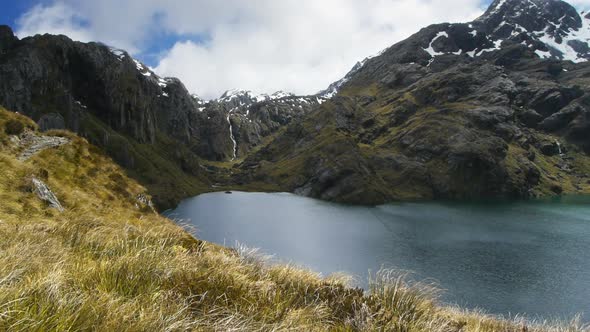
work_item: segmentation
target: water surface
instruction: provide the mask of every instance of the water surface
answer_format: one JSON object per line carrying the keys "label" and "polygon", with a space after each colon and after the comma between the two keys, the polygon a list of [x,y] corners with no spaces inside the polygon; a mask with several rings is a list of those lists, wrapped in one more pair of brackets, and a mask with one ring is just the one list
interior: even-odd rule
{"label": "water surface", "polygon": [[577,313],[585,313],[584,320],[590,322],[590,197],[569,197],[558,199],[526,202],[462,203],[403,203],[372,207],[351,207],[285,194],[249,193],[234,192],[233,194],[215,193],[202,195],[183,201],[176,210],[167,212],[170,217],[193,225],[197,236],[205,240],[231,246],[238,242],[273,254],[280,260],[304,266],[324,274],[343,272],[356,276],[360,286],[365,286],[368,273],[384,267],[413,271],[417,278],[434,280],[445,290],[444,301],[470,308],[480,308],[495,314],[525,314],[533,318],[570,318]]}

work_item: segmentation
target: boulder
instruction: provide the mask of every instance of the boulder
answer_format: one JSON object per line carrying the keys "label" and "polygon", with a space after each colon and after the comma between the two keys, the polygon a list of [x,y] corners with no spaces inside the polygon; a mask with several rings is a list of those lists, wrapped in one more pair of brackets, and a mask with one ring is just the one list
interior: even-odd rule
{"label": "boulder", "polygon": [[545,143],[541,143],[540,147],[539,147],[541,152],[545,155],[548,156],[554,156],[559,154],[562,152],[561,149],[560,145],[556,142],[543,142]]}
{"label": "boulder", "polygon": [[579,88],[553,87],[546,89],[540,88],[542,89],[537,90],[530,103],[531,108],[532,108],[540,114],[546,117],[558,112],[576,98],[580,97],[583,93]]}
{"label": "boulder", "polygon": [[44,182],[34,177],[32,179],[33,191],[38,197],[40,199],[45,202],[49,204],[50,207],[56,209],[60,212],[64,212],[65,210],[55,195],[48,187]]}
{"label": "boulder", "polygon": [[518,118],[521,122],[521,123],[530,128],[536,128],[538,125],[543,119],[543,117],[533,109],[526,109],[518,113]]}
{"label": "boulder", "polygon": [[66,127],[64,119],[60,114],[56,113],[49,113],[42,116],[41,117],[37,122],[38,126],[41,131],[48,131],[54,129],[66,129]]}
{"label": "boulder", "polygon": [[471,109],[467,112],[467,117],[477,125],[481,128],[486,129],[491,129],[498,124],[506,122],[513,118],[514,112],[509,108],[505,107],[493,106],[488,107],[482,107]]}
{"label": "boulder", "polygon": [[574,102],[558,112],[553,114],[545,119],[541,122],[539,127],[547,131],[556,131],[567,127],[573,119],[574,119],[581,113],[585,112],[586,110],[584,106],[576,102]]}

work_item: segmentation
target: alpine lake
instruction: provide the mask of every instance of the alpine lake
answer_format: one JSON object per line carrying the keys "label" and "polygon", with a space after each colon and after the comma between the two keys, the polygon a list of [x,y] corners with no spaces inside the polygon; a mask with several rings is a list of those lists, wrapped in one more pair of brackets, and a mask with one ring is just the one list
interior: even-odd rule
{"label": "alpine lake", "polygon": [[569,319],[580,313],[583,321],[590,322],[590,197],[577,196],[525,201],[434,202],[398,203],[372,207],[345,206],[283,193],[255,193],[233,192],[204,194],[184,201],[175,209],[164,213],[171,219],[190,226],[195,235],[204,240],[228,246],[239,244],[259,249],[264,253],[273,254],[276,261],[301,266],[327,275],[339,272],[354,276],[354,286],[367,287],[369,274],[385,268],[411,272],[411,278],[435,282],[443,291],[441,301],[449,304],[506,316],[523,315],[532,319]]}

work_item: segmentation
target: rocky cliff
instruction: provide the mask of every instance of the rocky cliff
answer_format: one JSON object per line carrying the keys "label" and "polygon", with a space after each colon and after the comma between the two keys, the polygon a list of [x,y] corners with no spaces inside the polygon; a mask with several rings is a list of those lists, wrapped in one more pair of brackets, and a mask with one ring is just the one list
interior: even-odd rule
{"label": "rocky cliff", "polygon": [[161,78],[125,52],[96,43],[86,44],[72,41],[64,36],[43,35],[18,40],[7,25],[0,28],[0,105],[30,117],[44,130],[57,129],[69,129],[85,137],[91,142],[102,147],[118,162],[151,187],[156,197],[162,198],[162,203],[170,193],[167,188],[179,188],[181,195],[193,193],[206,186],[207,180],[199,174],[198,153],[204,151],[199,129],[214,121],[194,111],[198,104],[190,96],[181,82],[171,78]]}
{"label": "rocky cliff", "polygon": [[226,127],[231,130],[224,134],[231,139],[232,147],[229,154],[225,154],[217,159],[224,160],[233,160],[246,156],[254,149],[263,143],[280,129],[294,121],[299,120],[322,103],[326,99],[320,96],[298,96],[280,91],[271,95],[263,94],[258,95],[246,90],[228,90],[219,98],[208,102],[203,105],[201,111],[225,115],[227,123]]}
{"label": "rocky cliff", "polygon": [[229,91],[220,98],[212,101],[205,101],[189,93],[179,79],[159,77],[146,66],[123,51],[100,44],[74,42],[64,36],[43,35],[18,40],[7,25],[0,28],[0,72],[2,79],[0,90],[0,103],[13,110],[30,116],[45,129],[67,128],[84,134],[83,119],[88,112],[117,131],[127,134],[139,142],[152,144],[157,141],[157,133],[163,133],[181,142],[202,158],[214,160],[226,160],[234,153],[227,120],[228,114],[237,125],[241,118],[252,124],[236,127],[236,139],[243,139],[244,149],[270,133],[317,105],[321,99],[313,97],[298,97],[291,94],[255,95],[246,91]]}

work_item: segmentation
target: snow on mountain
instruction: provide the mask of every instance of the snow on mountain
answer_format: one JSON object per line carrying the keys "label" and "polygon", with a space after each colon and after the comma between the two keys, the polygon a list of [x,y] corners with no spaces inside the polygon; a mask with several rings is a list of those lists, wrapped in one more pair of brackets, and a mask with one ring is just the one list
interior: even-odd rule
{"label": "snow on mountain", "polygon": [[446,53],[444,53],[435,51],[433,47],[433,43],[437,40],[442,37],[449,38],[449,36],[447,32],[443,31],[441,32],[439,32],[431,41],[428,47],[429,48],[424,48],[425,51],[429,53],[432,57],[434,57],[438,55],[442,55]]}
{"label": "snow on mountain", "polygon": [[383,54],[386,50],[382,50],[382,51],[375,55],[367,57],[363,60],[356,63],[354,67],[341,79],[333,83],[325,90],[318,92],[316,95],[318,99],[318,102],[322,103],[325,100],[330,99],[337,94],[342,86],[349,81],[352,76],[356,73],[365,65],[367,61],[371,59],[379,56]]}
{"label": "snow on mountain", "polygon": [[286,98],[295,96],[294,94],[281,91],[278,91],[272,94],[256,94],[249,90],[236,89],[232,89],[227,91],[219,98],[213,101],[223,102],[227,102],[235,99],[248,100],[253,103],[271,100]]}
{"label": "snow on mountain", "polygon": [[122,61],[126,56],[126,52],[120,49],[112,48],[114,47],[109,47],[110,52],[117,57],[119,61]]}
{"label": "snow on mountain", "polygon": [[[484,14],[473,22],[456,24],[439,24],[424,29],[410,38],[391,47],[398,55],[387,54],[390,58],[395,57],[404,63],[417,62],[428,68],[437,57],[456,56],[474,59],[485,56],[492,52],[500,50],[508,45],[520,44],[529,48],[541,58],[578,62],[588,61],[590,57],[590,13],[578,13],[574,7],[564,1],[556,0],[495,0]],[[366,65],[367,61],[375,57],[370,57],[357,63],[346,76],[330,85],[327,89],[318,93],[321,98],[330,99]],[[425,52],[417,56],[416,52]],[[421,61],[425,57],[430,60]]]}
{"label": "snow on mountain", "polygon": [[584,13],[578,13],[574,7],[563,1],[553,0],[496,0],[484,14],[474,22],[478,24],[479,29],[486,33],[490,40],[495,41],[502,39],[522,44],[532,49],[542,58],[551,58],[568,61],[581,62],[590,60],[590,17]]}
{"label": "snow on mountain", "polygon": [[[588,61],[590,57],[590,49],[588,45],[590,41],[590,17],[576,11],[575,8],[565,2],[556,0],[496,0],[482,16],[467,26],[472,29],[469,34],[473,40],[465,40],[465,35],[459,35],[456,31],[453,36],[449,36],[449,31],[439,31],[423,49],[433,58],[437,56],[452,54],[460,55],[465,54],[471,57],[478,57],[488,52],[499,50],[505,41],[522,44],[533,50],[542,58],[551,58],[576,62]],[[444,38],[453,39],[453,44],[462,44],[458,50],[451,51],[450,43],[439,40]]]}

